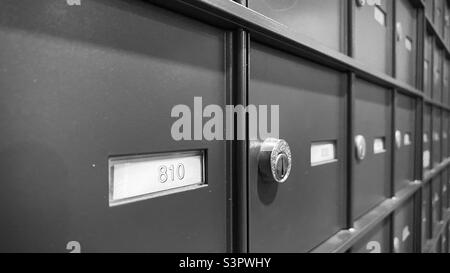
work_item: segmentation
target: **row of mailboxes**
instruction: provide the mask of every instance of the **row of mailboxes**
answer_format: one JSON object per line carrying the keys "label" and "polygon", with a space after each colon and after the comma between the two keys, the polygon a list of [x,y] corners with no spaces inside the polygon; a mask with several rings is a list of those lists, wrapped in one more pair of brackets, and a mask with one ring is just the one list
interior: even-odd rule
{"label": "row of mailboxes", "polygon": [[389,217],[370,231],[356,244],[352,247],[351,252],[358,253],[410,253],[414,252],[414,236],[415,230],[414,207],[414,203],[413,199],[410,199],[393,213],[391,217]]}
{"label": "row of mailboxes", "polygon": [[[4,221],[0,227],[0,251],[64,251],[77,244],[85,251],[182,252],[224,252],[229,250],[229,204],[230,178],[226,144],[221,141],[176,141],[171,134],[172,118],[169,111],[176,105],[184,104],[193,107],[193,98],[200,95],[205,105],[226,105],[229,87],[224,79],[230,77],[225,49],[228,42],[224,30],[146,3],[87,1],[75,10],[62,1],[44,1],[50,8],[42,10],[43,1],[4,1],[0,14],[0,76],[5,82],[0,101],[1,160],[2,192],[0,211]],[[308,252],[347,227],[349,210],[354,222],[415,179],[417,106],[418,99],[386,88],[356,76],[350,88],[347,74],[257,42],[250,39],[248,103],[254,105],[279,105],[280,136],[288,142],[292,153],[293,166],[287,183],[268,182],[261,174],[259,158],[262,148],[260,141],[251,141],[248,152],[248,251],[253,252]],[[384,36],[383,43],[388,44],[391,31],[397,31],[397,77],[414,86],[417,11],[410,1],[401,0],[393,10],[391,1],[382,1],[381,6],[354,6],[357,17],[357,58],[363,58],[363,47],[384,48],[372,40]],[[130,200],[128,194],[118,205],[114,192],[130,190],[113,179],[115,170],[146,158],[159,160],[159,177],[167,177],[165,161],[187,154],[195,156],[201,184],[189,185],[189,191],[173,191],[165,196],[152,195]],[[310,35],[338,50],[342,49],[343,1],[253,1],[249,6]],[[389,252],[391,244],[396,252],[412,251],[414,230],[414,205],[411,199],[351,249],[356,252]],[[442,132],[448,129],[448,113],[427,106],[425,112],[424,162],[428,154],[428,169],[441,162],[445,153],[438,147],[449,147]],[[446,177],[431,182],[424,216],[431,227],[443,216],[431,199],[432,193],[437,193],[442,207]],[[391,74],[389,60],[393,50],[385,48],[385,64],[369,58],[363,62]],[[348,88],[354,96],[353,123],[354,135],[348,135]],[[351,154],[347,146],[349,137],[354,141]],[[347,182],[351,175],[352,187],[348,193]],[[11,13],[23,21],[9,20]],[[347,173],[349,163],[353,165],[353,174]],[[92,24],[78,24],[84,20],[94,20]],[[380,28],[371,36],[373,24]],[[319,17],[324,22],[316,22],[318,13],[326,15]],[[374,15],[369,18],[363,16],[366,12]],[[352,208],[347,208],[350,196]]]}
{"label": "row of mailboxes", "polygon": [[[354,18],[354,26],[353,56],[359,61],[380,72],[393,76],[393,58],[394,50],[392,40],[395,39],[395,64],[396,77],[412,86],[416,85],[417,38],[418,13],[415,1],[405,0],[396,1],[380,0],[379,3],[368,1],[356,1],[351,1]],[[345,28],[346,17],[349,16],[345,8],[346,4],[343,0],[314,1],[304,0],[277,1],[273,0],[267,1],[251,0],[247,2],[250,8],[287,26],[294,31],[307,36],[333,49],[343,52],[347,52],[345,34],[349,30]],[[315,15],[321,13],[320,18]]]}
{"label": "row of mailboxes", "polygon": [[[261,148],[255,143],[250,151],[250,214],[251,252],[262,252],[271,246],[273,251],[309,251],[344,227],[345,219],[345,180],[348,176],[345,170],[346,166],[345,99],[346,90],[343,84],[346,78],[341,73],[258,43],[252,40],[250,51],[251,60],[249,90],[249,103],[259,105],[275,104],[280,106],[280,135],[289,143],[294,164],[289,179],[290,183],[283,184],[267,183],[259,174],[257,157]],[[391,196],[391,156],[393,149],[397,152],[396,161],[395,192],[400,190],[414,180],[416,108],[416,99],[398,93],[395,121],[397,125],[395,136],[391,134],[393,101],[392,91],[356,77],[353,86],[354,100],[354,153],[350,154],[354,166],[352,194],[353,203],[352,210],[353,220],[356,220]],[[293,109],[302,109],[302,115],[291,115]],[[321,116],[318,123],[310,118]],[[391,146],[395,137],[395,147]],[[288,224],[282,219],[290,219]],[[295,236],[298,232],[304,236]],[[308,75],[315,75],[314,79]],[[290,210],[293,205],[296,209]]]}

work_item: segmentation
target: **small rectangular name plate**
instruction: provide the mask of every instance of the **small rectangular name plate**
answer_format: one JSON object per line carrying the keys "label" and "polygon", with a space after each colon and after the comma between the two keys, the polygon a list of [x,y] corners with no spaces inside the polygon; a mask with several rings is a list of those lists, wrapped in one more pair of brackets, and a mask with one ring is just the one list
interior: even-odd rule
{"label": "small rectangular name plate", "polygon": [[319,142],[315,143],[312,143],[311,148],[311,166],[315,166],[322,165],[335,162],[337,161],[336,154],[336,142]]}
{"label": "small rectangular name plate", "polygon": [[204,151],[196,151],[192,152],[180,152],[165,154],[158,154],[154,155],[115,157],[109,159],[109,205],[114,206],[148,199],[161,196],[199,188],[206,186],[205,171],[205,160]]}

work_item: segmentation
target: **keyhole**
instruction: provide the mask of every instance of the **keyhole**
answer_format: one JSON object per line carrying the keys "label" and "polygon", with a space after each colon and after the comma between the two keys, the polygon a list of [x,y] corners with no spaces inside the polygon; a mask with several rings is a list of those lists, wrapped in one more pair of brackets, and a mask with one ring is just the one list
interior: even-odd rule
{"label": "keyhole", "polygon": [[277,166],[276,171],[277,169],[277,175],[279,179],[283,179],[286,175],[288,167],[288,159],[286,155],[284,154],[280,154],[277,161]]}

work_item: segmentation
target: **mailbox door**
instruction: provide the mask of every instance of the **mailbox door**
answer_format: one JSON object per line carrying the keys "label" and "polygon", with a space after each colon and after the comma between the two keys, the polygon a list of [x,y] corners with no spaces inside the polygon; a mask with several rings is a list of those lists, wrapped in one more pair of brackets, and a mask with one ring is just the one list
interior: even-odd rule
{"label": "mailbox door", "polygon": [[443,99],[442,101],[444,105],[449,105],[449,101],[450,97],[449,98],[450,90],[450,59],[446,58],[444,58],[443,63],[443,96],[442,94]]}
{"label": "mailbox door", "polygon": [[[363,63],[364,63],[379,71],[383,72],[389,75],[392,75],[392,45],[393,17],[393,1],[386,0],[382,0],[380,5],[359,5],[357,1],[351,1],[355,7],[355,44],[354,57]],[[377,54],[373,54],[373,52],[377,52]]]}
{"label": "mailbox door", "polygon": [[444,31],[444,26],[445,8],[446,4],[444,3],[447,1],[443,0],[434,0],[434,20],[433,20],[435,27],[439,34],[440,35],[443,37]]}
{"label": "mailbox door", "polygon": [[442,49],[435,45],[433,57],[434,61],[433,62],[433,100],[437,102],[442,102],[442,78],[443,72],[442,74],[443,64],[443,53]]}
{"label": "mailbox door", "polygon": [[443,171],[441,177],[442,195],[442,203],[441,205],[444,212],[447,210],[448,206],[448,182],[447,184],[448,178],[448,171],[447,169]]}
{"label": "mailbox door", "polygon": [[441,137],[442,141],[442,159],[446,159],[448,156],[449,148],[448,144],[449,136],[448,137],[449,123],[448,112],[444,111],[442,111],[442,133]]}
{"label": "mailbox door", "polygon": [[448,224],[445,228],[445,229],[442,236],[442,253],[449,253],[449,249],[448,240],[449,239],[448,234]]}
{"label": "mailbox door", "polygon": [[[431,190],[432,220],[432,231],[433,233],[436,231],[436,227],[437,227],[441,220],[442,204],[441,182],[441,178],[442,177],[438,176],[432,180]],[[432,234],[434,238],[437,234]]]}
{"label": "mailbox door", "polygon": [[[257,43],[251,45],[251,70],[249,88],[249,103],[256,105],[279,105],[280,113],[280,137],[288,142],[292,152],[292,167],[289,179],[283,184],[265,181],[261,176],[258,165],[259,141],[251,143],[249,159],[249,202],[250,252],[308,252],[340,230],[344,226],[345,209],[343,197],[345,174],[345,96],[344,77],[340,73]],[[301,108],[301,116],[291,114]],[[326,158],[316,152],[325,150]]]}
{"label": "mailbox door", "polygon": [[425,4],[425,9],[426,15],[429,19],[433,20],[434,6],[434,0],[424,0]]}
{"label": "mailbox door", "polygon": [[300,0],[268,0],[264,1],[258,0],[248,0],[248,7],[266,16],[287,26],[299,34],[308,36],[318,42],[322,43],[326,46],[339,51],[344,51],[344,27],[345,23],[343,15],[345,11],[345,0],[330,0],[322,1]]}
{"label": "mailbox door", "polygon": [[445,41],[447,46],[449,46],[450,44],[450,3],[447,2],[445,9],[444,27],[445,31]]}
{"label": "mailbox door", "polygon": [[430,203],[431,195],[431,187],[429,183],[422,188],[422,214],[421,212],[422,218],[422,229],[421,227],[422,233],[422,246],[425,246],[427,241],[431,238],[431,201]]}
{"label": "mailbox door", "polygon": [[[220,30],[145,3],[118,1],[82,1],[82,6],[74,7],[63,1],[23,1],[5,0],[0,11],[0,77],[3,81],[0,96],[0,129],[2,136],[0,143],[0,156],[2,180],[0,207],[2,222],[0,229],[0,252],[67,252],[71,251],[94,252],[221,252],[227,251],[226,210],[226,150],[222,142],[176,142],[171,135],[171,109],[178,104],[193,105],[193,96],[202,96],[205,104],[225,105],[224,32]],[[118,155],[143,155],[159,153],[172,153],[191,151],[206,151],[205,163],[207,186],[194,190],[112,207],[109,206],[108,159]]]}
{"label": "mailbox door", "polygon": [[414,222],[414,203],[412,199],[406,203],[399,209],[394,213],[394,234],[393,243],[394,253],[412,253],[414,250],[414,238],[413,234],[415,233]]}
{"label": "mailbox door", "polygon": [[354,166],[353,201],[353,213],[355,220],[383,201],[389,195],[389,191],[391,152],[391,145],[390,141],[391,137],[391,92],[387,90],[365,81],[357,79],[354,85],[355,95],[355,134],[354,139],[358,136],[364,137],[366,144],[366,155],[364,159],[357,158],[357,151],[353,154],[355,167]]}
{"label": "mailbox door", "polygon": [[409,182],[414,181],[414,163],[415,151],[414,147],[415,133],[415,115],[416,103],[415,99],[403,95],[399,95],[397,100],[396,117],[396,136],[394,136],[396,145],[395,172],[395,188],[396,192],[409,183]]}
{"label": "mailbox door", "polygon": [[441,110],[437,108],[433,107],[433,129],[432,127],[433,134],[432,139],[433,137],[433,166],[435,167],[439,165],[441,161],[442,157],[441,134]]}
{"label": "mailbox door", "polygon": [[424,48],[425,48],[424,59],[424,92],[427,97],[430,98],[432,97],[433,80],[433,71],[432,67],[433,61],[433,36],[428,34],[426,36]]}
{"label": "mailbox door", "polygon": [[382,253],[390,253],[390,223],[387,219],[385,221],[372,230],[351,249],[351,252],[356,253],[375,253],[373,254]]}
{"label": "mailbox door", "polygon": [[424,120],[424,124],[423,145],[423,167],[425,171],[430,170],[432,166],[431,149],[432,136],[431,131],[431,108],[429,105],[425,105],[423,118]]}
{"label": "mailbox door", "polygon": [[416,69],[417,35],[417,11],[409,0],[398,0],[396,7],[396,16],[397,20],[395,28],[396,33],[395,37],[396,41],[396,71],[398,79],[412,86],[416,86]]}

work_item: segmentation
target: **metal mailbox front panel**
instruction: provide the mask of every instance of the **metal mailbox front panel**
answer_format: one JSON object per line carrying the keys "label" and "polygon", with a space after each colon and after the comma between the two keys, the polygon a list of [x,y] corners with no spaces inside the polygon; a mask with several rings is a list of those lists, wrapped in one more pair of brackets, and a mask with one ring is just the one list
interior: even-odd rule
{"label": "metal mailbox front panel", "polygon": [[444,23],[445,35],[444,33],[445,42],[447,45],[448,47],[450,44],[450,2],[449,4],[446,0],[445,2],[447,2],[445,6],[445,17]]}
{"label": "metal mailbox front panel", "polygon": [[423,166],[424,170],[430,170],[432,167],[432,161],[431,154],[432,156],[431,145],[432,141],[431,124],[431,108],[429,105],[425,105],[423,118],[424,120],[423,131],[424,129],[423,138]]}
{"label": "metal mailbox front panel", "polygon": [[442,97],[443,97],[442,101],[444,105],[449,105],[449,101],[450,97],[449,98],[450,90],[450,59],[446,58],[444,58],[443,63],[443,92]]}
{"label": "metal mailbox front panel", "polygon": [[[355,113],[354,118],[355,134],[354,138],[359,135],[364,136],[366,143],[366,157],[362,160],[356,159],[356,151],[352,154],[354,161],[353,205],[353,213],[355,220],[388,197],[390,191],[391,149],[391,95],[390,91],[365,81],[358,79],[354,82],[355,102]],[[383,141],[383,149],[376,150],[376,141]]]}
{"label": "metal mailbox front panel", "polygon": [[432,180],[431,189],[431,201],[432,215],[431,213],[432,219],[432,233],[433,231],[432,237],[437,236],[434,233],[436,230],[436,228],[440,222],[441,221],[442,207],[441,178],[440,176],[435,176],[437,177]]}
{"label": "metal mailbox front panel", "polygon": [[427,241],[431,238],[431,204],[430,200],[431,192],[431,187],[430,183],[427,183],[422,189],[422,214],[421,212],[422,218],[422,229],[421,227],[422,233],[422,246],[425,246]]}
{"label": "metal mailbox front panel", "polygon": [[393,243],[394,253],[412,253],[414,250],[414,235],[415,231],[414,222],[414,202],[412,198],[411,200],[407,201],[403,206],[394,213],[394,234]]}
{"label": "metal mailbox front panel", "polygon": [[433,107],[433,119],[432,123],[433,125],[432,131],[433,131],[432,135],[433,143],[433,166],[435,167],[439,165],[441,161],[442,157],[441,134],[441,121],[442,123],[441,116],[441,111],[439,108]]}
{"label": "metal mailbox front panel", "polygon": [[396,139],[395,175],[395,190],[396,192],[414,180],[415,144],[414,142],[415,138],[415,115],[416,103],[415,99],[400,94],[397,99],[396,118],[396,131],[399,135],[400,138],[398,144]]}
{"label": "metal mailbox front panel", "polygon": [[444,169],[446,170],[442,171],[441,177],[442,195],[442,203],[441,203],[443,212],[444,211],[446,211],[448,207],[448,189],[449,191],[448,184],[448,169]]}
{"label": "metal mailbox front panel", "polygon": [[400,0],[396,2],[396,20],[397,20],[395,29],[396,33],[395,37],[396,41],[396,75],[398,79],[412,86],[416,86],[416,79],[417,35],[417,11],[409,0]]}
{"label": "metal mailbox front panel", "polygon": [[437,102],[442,102],[442,82],[443,70],[442,72],[443,66],[443,53],[442,49],[435,44],[433,56],[434,61],[433,62],[433,100]]}
{"label": "metal mailbox front panel", "polygon": [[449,239],[448,234],[448,225],[446,225],[443,233],[442,234],[442,253],[449,253],[449,249],[448,240]]}
{"label": "metal mailbox front panel", "polygon": [[442,111],[442,131],[441,135],[442,145],[442,158],[445,159],[448,157],[449,153],[449,147],[448,143],[449,139],[449,116],[447,111]]}
{"label": "metal mailbox front panel", "polygon": [[[226,173],[225,148],[223,142],[177,142],[171,138],[171,108],[178,104],[193,105],[193,96],[202,96],[204,104],[225,105],[224,32],[220,30],[139,1],[82,1],[82,6],[72,6],[63,1],[24,1],[4,0],[0,12],[0,76],[2,80],[0,98],[0,130],[2,134],[0,145],[0,156],[2,180],[0,252],[66,252],[79,249],[83,252],[223,252],[227,250],[226,231]],[[207,154],[207,188],[180,193],[110,208],[108,198],[108,160],[109,156],[166,153],[204,150]]]}
{"label": "metal mailbox front panel", "polygon": [[264,15],[289,27],[295,32],[312,38],[316,41],[338,51],[344,51],[344,29],[345,23],[343,15],[346,7],[345,0],[322,0],[320,1],[314,0],[248,0],[248,7]]}
{"label": "metal mailbox front panel", "polygon": [[[365,5],[361,6],[355,1],[351,1],[355,7],[355,40],[354,57],[360,61],[367,64],[373,68],[389,75],[392,75],[392,42],[393,20],[393,1],[386,0],[382,0],[380,6],[376,5]],[[377,54],[372,53],[377,52]]]}
{"label": "metal mailbox front panel", "polygon": [[[345,218],[345,203],[343,198],[345,173],[345,102],[344,98],[345,90],[343,83],[345,78],[340,73],[254,42],[251,47],[249,95],[249,103],[256,105],[280,105],[280,137],[288,142],[292,152],[292,170],[287,182],[280,184],[263,180],[259,173],[258,164],[259,142],[255,141],[251,145],[249,160],[249,240],[251,252],[304,252],[309,251],[341,229]],[[319,142],[333,142],[336,149],[336,160],[319,166],[312,166],[310,153],[312,144]],[[293,115],[293,110],[299,114]]]}
{"label": "metal mailbox front panel", "polygon": [[390,236],[391,238],[390,232],[391,228],[390,227],[390,221],[386,220],[376,227],[365,236],[358,242],[354,246],[351,250],[351,252],[356,253],[375,253],[373,254],[382,253],[391,253]]}
{"label": "metal mailbox front panel", "polygon": [[424,46],[425,50],[424,57],[424,92],[427,97],[430,98],[432,97],[433,79],[433,47],[433,36],[427,33]]}
{"label": "metal mailbox front panel", "polygon": [[446,0],[434,0],[434,16],[433,20],[435,27],[439,34],[440,35],[443,37],[444,33],[444,18],[445,14]]}
{"label": "metal mailbox front panel", "polygon": [[436,0],[424,0],[425,4],[425,8],[426,16],[431,20],[433,20],[434,6],[434,1]]}

